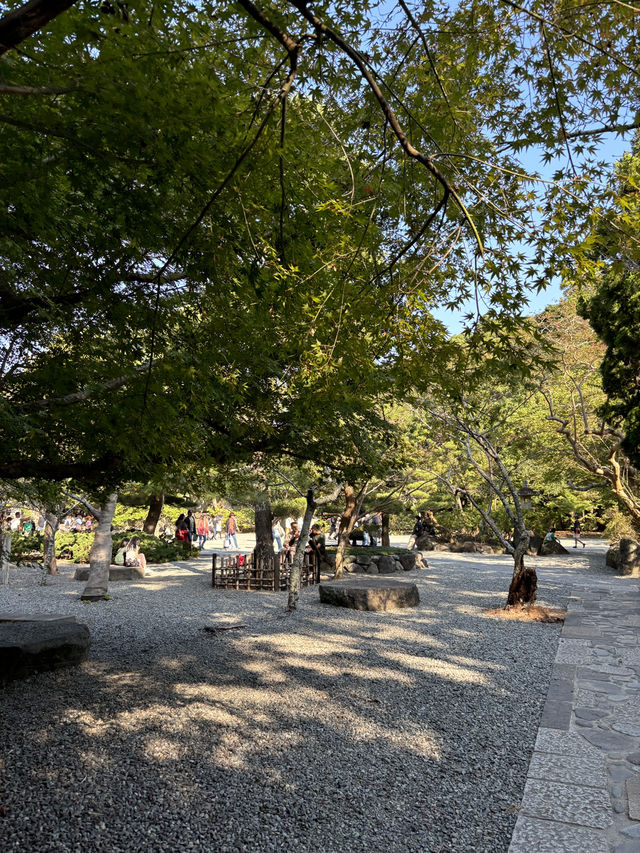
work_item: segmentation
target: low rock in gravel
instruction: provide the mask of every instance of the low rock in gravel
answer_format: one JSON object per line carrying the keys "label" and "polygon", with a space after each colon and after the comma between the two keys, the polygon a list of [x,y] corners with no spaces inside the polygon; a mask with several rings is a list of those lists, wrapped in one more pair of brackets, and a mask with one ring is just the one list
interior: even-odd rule
{"label": "low rock in gravel", "polygon": [[0,684],[6,684],[13,680],[27,677],[35,673],[79,664],[86,659],[90,643],[90,635],[87,626],[65,618],[55,621],[49,619],[28,621],[22,616],[20,621],[9,621],[0,623]]}
{"label": "low rock in gravel", "polygon": [[370,578],[365,581],[338,582],[321,584],[319,588],[321,602],[357,610],[384,611],[418,606],[420,600],[417,586],[413,584],[378,578],[374,579]]}

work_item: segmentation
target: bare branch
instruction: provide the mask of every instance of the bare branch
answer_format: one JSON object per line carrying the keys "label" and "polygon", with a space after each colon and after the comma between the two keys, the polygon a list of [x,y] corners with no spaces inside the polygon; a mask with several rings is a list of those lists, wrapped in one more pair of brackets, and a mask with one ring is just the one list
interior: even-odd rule
{"label": "bare branch", "polygon": [[0,84],[0,95],[4,94],[21,96],[40,95],[63,95],[72,91],[77,87],[42,87],[38,88],[26,86],[18,85]]}
{"label": "bare branch", "polygon": [[0,19],[0,56],[13,48],[30,36],[44,27],[52,20],[75,3],[75,0],[31,0]]}
{"label": "bare branch", "polygon": [[[55,406],[69,406],[86,400],[98,392],[117,389],[125,385],[136,377],[128,374],[107,381],[101,384],[96,388],[90,388],[79,391],[60,397],[39,399],[15,406],[15,411],[36,411]],[[145,364],[132,368],[137,373],[141,373],[149,369],[149,362]]]}

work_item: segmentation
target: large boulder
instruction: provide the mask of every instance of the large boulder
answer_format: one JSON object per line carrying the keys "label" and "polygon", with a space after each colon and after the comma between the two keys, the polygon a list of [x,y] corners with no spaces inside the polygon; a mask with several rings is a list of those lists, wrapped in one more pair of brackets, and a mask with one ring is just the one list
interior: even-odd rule
{"label": "large boulder", "polygon": [[320,601],[329,604],[358,610],[383,611],[414,607],[419,604],[419,593],[415,584],[383,578],[368,577],[364,579],[354,579],[321,583],[319,587]]}
{"label": "large boulder", "polygon": [[607,564],[615,568],[620,574],[635,577],[640,577],[640,543],[628,538],[622,538],[618,547],[609,549],[606,560]]}
{"label": "large boulder", "polygon": [[400,553],[396,559],[401,564],[403,571],[409,571],[413,570],[416,566],[417,561],[417,557],[416,552],[407,552],[405,553]]}
{"label": "large boulder", "polygon": [[434,550],[434,539],[430,534],[424,533],[417,537],[414,546],[414,548],[421,551],[425,551]]}
{"label": "large boulder", "polygon": [[607,566],[616,570],[619,571],[620,565],[620,550],[619,546],[612,546],[607,550],[606,555],[605,561]]}
{"label": "large boulder", "polygon": [[[129,580],[136,580],[145,577],[145,570],[141,567],[110,566],[109,571],[109,582]],[[88,580],[90,571],[89,567],[78,567],[74,574],[74,580],[84,581]]]}
{"label": "large boulder", "polygon": [[12,616],[6,614],[0,617],[0,685],[5,684],[15,679],[24,678],[38,672],[76,665],[86,659],[90,643],[90,635],[87,626],[76,622],[73,617],[55,616],[37,614]]}
{"label": "large boulder", "polygon": [[383,574],[395,573],[398,567],[396,561],[393,556],[385,555],[381,555],[378,561],[378,573]]}
{"label": "large boulder", "polygon": [[568,554],[568,552],[557,539],[547,541],[543,541],[538,551],[538,555],[542,556],[549,555]]}

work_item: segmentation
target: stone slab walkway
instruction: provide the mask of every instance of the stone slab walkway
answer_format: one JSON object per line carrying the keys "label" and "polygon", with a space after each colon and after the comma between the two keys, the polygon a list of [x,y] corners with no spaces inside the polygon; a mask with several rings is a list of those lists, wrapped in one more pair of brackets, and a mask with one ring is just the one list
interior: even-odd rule
{"label": "stone slab walkway", "polygon": [[640,580],[602,576],[574,587],[561,637],[554,669],[527,778],[525,791],[508,853],[640,853]]}

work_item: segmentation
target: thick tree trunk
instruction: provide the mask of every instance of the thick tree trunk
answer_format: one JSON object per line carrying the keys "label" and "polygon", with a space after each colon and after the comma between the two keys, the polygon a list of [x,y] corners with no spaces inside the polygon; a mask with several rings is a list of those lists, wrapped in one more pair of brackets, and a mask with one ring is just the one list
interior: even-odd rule
{"label": "thick tree trunk", "polygon": [[161,515],[164,504],[165,496],[164,492],[162,492],[158,495],[152,495],[149,502],[149,508],[147,516],[143,525],[143,532],[151,535],[155,534],[156,528]]}
{"label": "thick tree trunk", "polygon": [[382,524],[381,543],[383,547],[390,547],[390,521],[389,514],[382,512]]}
{"label": "thick tree trunk", "polygon": [[291,611],[295,610],[298,602],[301,582],[301,570],[306,546],[308,542],[310,525],[317,505],[314,499],[314,490],[309,488],[306,498],[307,503],[303,519],[302,529],[297,544],[290,575],[287,611]]}
{"label": "thick tree trunk", "polygon": [[535,602],[537,594],[537,577],[535,569],[525,567],[524,560],[529,544],[529,534],[523,524],[516,524],[514,531],[514,571],[508,594],[507,606],[519,606],[530,605]]}
{"label": "thick tree trunk", "polygon": [[335,577],[340,578],[344,576],[344,559],[345,551],[349,543],[349,536],[353,529],[356,519],[357,498],[353,487],[350,483],[345,483],[344,488],[345,504],[345,508],[341,516],[340,520],[337,544],[335,570]]}
{"label": "thick tree trunk", "polygon": [[44,517],[46,522],[44,530],[43,551],[43,571],[47,574],[55,575],[59,573],[55,548],[55,537],[59,527],[59,516],[50,512],[45,512]]}
{"label": "thick tree trunk", "polygon": [[117,499],[117,493],[111,493],[105,504],[96,511],[96,516],[98,523],[90,554],[90,569],[87,584],[81,596],[81,600],[94,601],[104,599],[108,591],[109,572],[112,555],[112,522],[116,507]]}
{"label": "thick tree trunk", "polygon": [[272,523],[272,516],[270,503],[268,495],[254,504],[255,518],[255,534],[256,538],[255,557],[257,562],[271,561],[274,555],[273,546]]}

